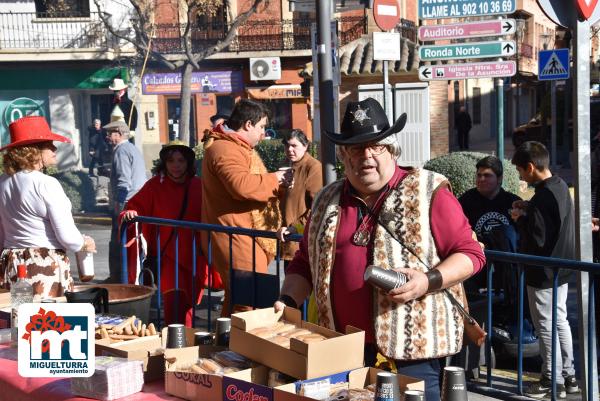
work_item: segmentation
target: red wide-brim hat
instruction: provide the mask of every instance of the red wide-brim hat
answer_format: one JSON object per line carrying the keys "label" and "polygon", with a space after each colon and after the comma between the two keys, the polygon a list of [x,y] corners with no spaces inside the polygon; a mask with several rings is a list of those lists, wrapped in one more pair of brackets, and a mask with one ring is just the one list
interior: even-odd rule
{"label": "red wide-brim hat", "polygon": [[23,146],[38,143],[52,141],[71,143],[71,139],[61,135],[51,132],[50,128],[45,118],[41,116],[26,116],[12,122],[9,127],[11,142],[0,149],[2,151],[11,148]]}

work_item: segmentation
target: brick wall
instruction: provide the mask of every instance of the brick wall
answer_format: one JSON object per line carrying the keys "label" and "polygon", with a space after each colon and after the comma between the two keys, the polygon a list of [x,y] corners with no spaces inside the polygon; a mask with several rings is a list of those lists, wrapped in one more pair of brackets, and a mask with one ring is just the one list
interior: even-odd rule
{"label": "brick wall", "polygon": [[[265,1],[260,5],[256,13],[251,16],[249,20],[271,20],[269,19],[282,20],[282,9],[281,2],[274,0],[270,0],[267,7]],[[248,10],[254,1],[251,0],[237,0],[237,13],[240,14]]]}
{"label": "brick wall", "polygon": [[429,103],[430,111],[430,129],[431,135],[430,139],[431,159],[449,152],[449,118],[448,81],[431,81],[430,86],[430,99]]}

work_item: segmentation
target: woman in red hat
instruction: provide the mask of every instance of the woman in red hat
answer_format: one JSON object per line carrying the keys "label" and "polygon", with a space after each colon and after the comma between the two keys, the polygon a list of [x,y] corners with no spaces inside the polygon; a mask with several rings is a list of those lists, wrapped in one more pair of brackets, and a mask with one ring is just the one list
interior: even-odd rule
{"label": "woman in red hat", "polygon": [[[193,234],[191,229],[179,229],[177,243],[173,227],[160,226],[160,251],[157,245],[157,226],[145,225],[142,231],[148,242],[148,260],[156,261],[157,253],[161,252],[161,291],[163,295],[165,324],[182,323],[189,327],[193,325],[193,313],[192,304],[200,304],[204,286],[209,285],[213,288],[222,288],[222,282],[218,273],[213,272],[211,280],[208,279],[208,267],[199,245],[200,236],[196,234],[196,279],[192,281],[193,257],[192,246]],[[201,215],[202,183],[200,178],[195,176],[195,152],[181,141],[173,141],[163,146],[159,154],[159,162],[154,172],[155,176],[148,181],[126,204],[121,216],[126,221],[134,218],[138,215],[168,219],[200,222]],[[137,256],[135,251],[129,251],[128,255],[129,263],[129,282],[134,284],[137,274],[137,260],[129,255]],[[176,271],[178,271],[178,282],[179,298],[176,303],[177,292],[175,280]],[[145,266],[152,269],[156,275],[156,266]],[[195,291],[196,297],[191,297]]]}
{"label": "woman in red hat", "polygon": [[56,147],[52,141],[71,143],[70,139],[51,132],[45,118],[40,116],[26,116],[15,121],[9,125],[11,142],[0,150],[5,151],[3,159],[4,174],[0,176],[0,247],[2,251],[0,258],[0,286],[10,288],[10,283],[16,281],[17,265],[24,263],[27,267],[27,279],[33,286],[34,295],[42,298],[63,296],[64,291],[73,290],[73,279],[70,273],[70,262],[65,251],[82,251],[95,252],[95,243],[92,238],[81,234],[76,227],[71,212],[71,203],[58,181],[44,173],[45,168],[56,164]]}

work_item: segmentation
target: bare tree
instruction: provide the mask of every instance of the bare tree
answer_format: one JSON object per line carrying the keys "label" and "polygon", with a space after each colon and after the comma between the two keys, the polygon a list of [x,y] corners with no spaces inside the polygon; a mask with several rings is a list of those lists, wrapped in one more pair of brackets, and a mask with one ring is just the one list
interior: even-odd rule
{"label": "bare tree", "polygon": [[212,45],[194,53],[192,46],[192,32],[196,24],[198,16],[213,17],[222,6],[229,10],[229,0],[180,0],[179,5],[186,11],[186,18],[179,31],[179,39],[183,46],[182,56],[180,60],[171,60],[152,46],[152,40],[155,34],[154,15],[154,2],[149,0],[129,0],[135,15],[131,19],[131,26],[134,32],[133,36],[118,30],[110,22],[110,15],[104,13],[98,0],[94,0],[103,24],[112,35],[133,45],[142,58],[147,54],[151,59],[172,70],[180,70],[182,74],[181,92],[180,96],[181,102],[180,139],[189,144],[190,134],[191,102],[191,82],[193,69],[199,69],[199,63],[204,59],[225,49],[234,39],[238,28],[244,24],[256,11],[263,2],[268,6],[268,0],[254,0],[249,8],[235,17],[228,26],[224,28],[225,32],[223,38]]}

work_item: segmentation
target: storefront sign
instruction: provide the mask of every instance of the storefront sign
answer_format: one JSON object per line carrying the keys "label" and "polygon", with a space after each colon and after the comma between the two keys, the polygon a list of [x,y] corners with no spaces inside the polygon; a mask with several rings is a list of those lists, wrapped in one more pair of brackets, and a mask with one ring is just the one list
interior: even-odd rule
{"label": "storefront sign", "polygon": [[303,98],[302,93],[301,87],[298,83],[298,85],[274,85],[266,87],[259,87],[245,88],[250,98],[257,99],[280,99],[299,98]]}
{"label": "storefront sign", "polygon": [[[242,91],[244,87],[242,71],[209,71],[207,72],[196,72],[192,73],[192,80],[191,89],[192,93],[229,93]],[[146,95],[169,94],[179,94],[181,91],[181,85],[182,77],[181,73],[152,73],[143,75],[142,84],[142,92]]]}
{"label": "storefront sign", "polygon": [[12,101],[4,108],[3,115],[3,121],[6,127],[11,123],[16,120],[25,116],[33,115],[40,116],[44,116],[44,110],[41,103],[29,98],[25,97],[20,97]]}

